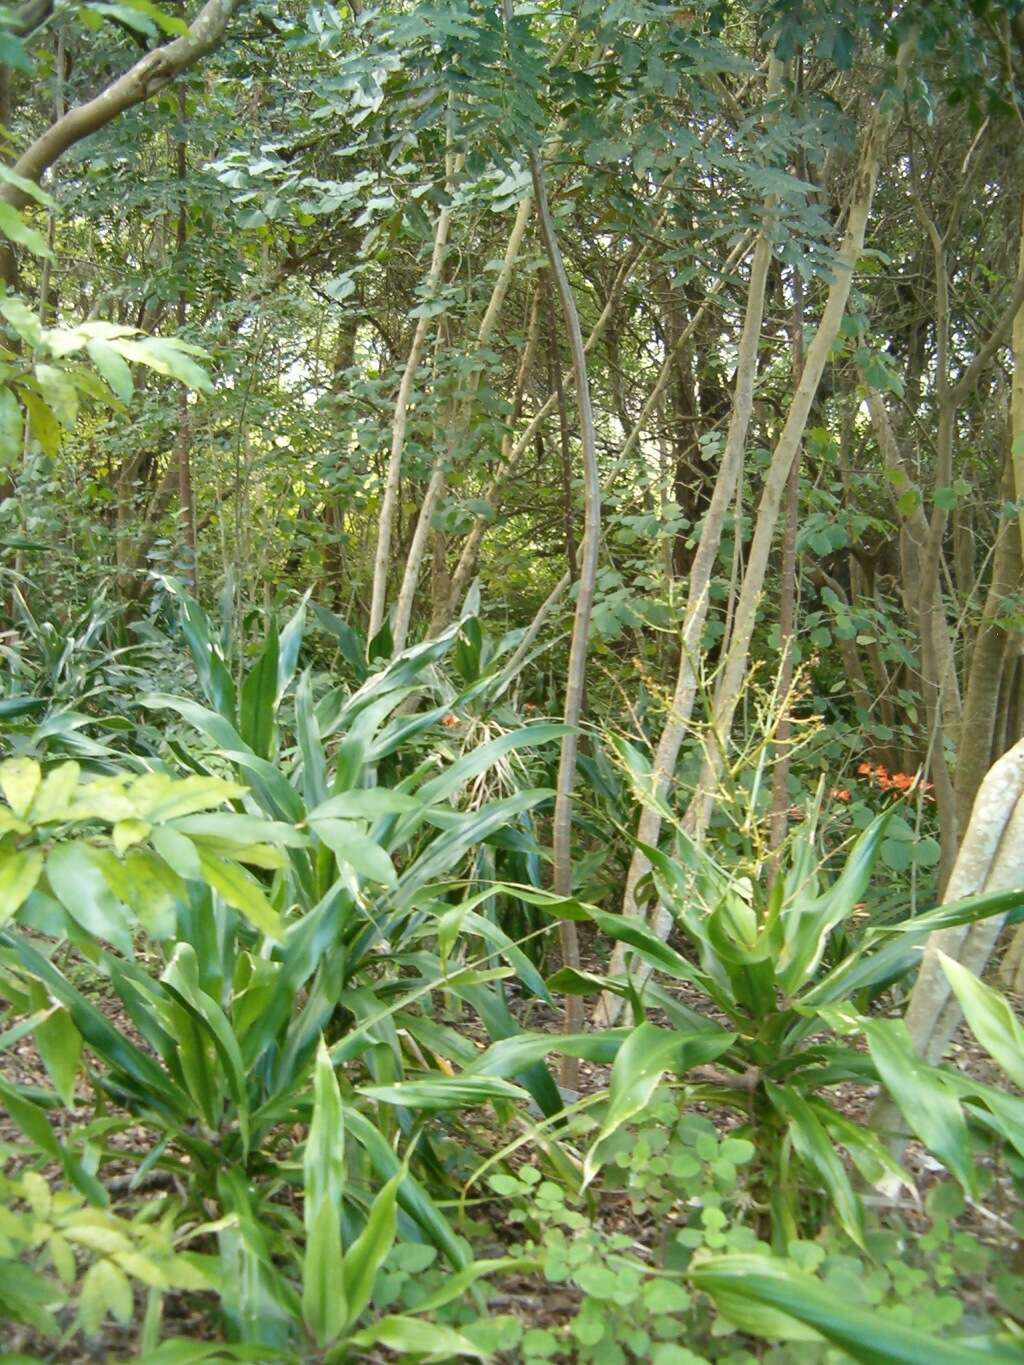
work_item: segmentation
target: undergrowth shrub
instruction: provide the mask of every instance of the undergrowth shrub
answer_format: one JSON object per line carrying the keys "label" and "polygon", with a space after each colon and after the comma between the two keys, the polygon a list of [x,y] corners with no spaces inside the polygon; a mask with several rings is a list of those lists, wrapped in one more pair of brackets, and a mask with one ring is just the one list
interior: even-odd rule
{"label": "undergrowth shrub", "polygon": [[[674,848],[647,848],[653,890],[674,915],[679,943],[663,943],[636,920],[542,891],[549,746],[563,726],[521,722],[505,702],[508,642],[492,646],[468,620],[388,661],[329,621],[352,677],[341,683],[300,664],[306,604],[252,649],[233,652],[196,603],[175,589],[199,694],[150,692],[130,703],[172,723],[135,752],[51,749],[18,724],[0,778],[0,986],[5,1002],[0,1055],[31,1038],[42,1072],[0,1080],[8,1121],[0,1230],[3,1311],[46,1353],[83,1335],[99,1344],[110,1321],[132,1331],[138,1360],[180,1362],[217,1357],[276,1361],[487,1358],[740,1365],[1018,1358],[1019,1277],[1005,1270],[971,1315],[964,1312],[988,1261],[958,1224],[985,1190],[970,1155],[988,1148],[1014,1171],[1024,1166],[1024,1108],[1006,1089],[915,1061],[898,1021],[878,1012],[931,930],[1014,909],[1022,892],[979,897],[897,921],[858,915],[893,815],[883,811],[846,849],[841,867],[822,867],[811,813],[775,876],[747,863],[724,864],[694,845],[666,805]],[[915,1184],[891,1144],[846,1111],[844,1094],[887,1087],[921,1140],[959,1183],[937,1185],[920,1217],[884,1203]],[[951,979],[977,1037],[1012,1083],[1023,1084],[1022,1032],[1004,1000],[951,965]],[[574,1035],[524,1027],[507,985],[549,1010],[560,993],[621,995],[629,1023]],[[625,977],[580,968],[542,973],[544,926],[578,918],[631,953]],[[620,743],[618,787],[595,756],[607,800],[653,799],[643,760]],[[546,1066],[551,1054],[574,1055],[603,1070],[587,1095],[561,1094]],[[169,1303],[209,1327],[210,1343],[178,1338]],[[530,1321],[503,1284],[535,1284],[540,1320]],[[598,861],[579,870],[578,888],[599,887]]]}

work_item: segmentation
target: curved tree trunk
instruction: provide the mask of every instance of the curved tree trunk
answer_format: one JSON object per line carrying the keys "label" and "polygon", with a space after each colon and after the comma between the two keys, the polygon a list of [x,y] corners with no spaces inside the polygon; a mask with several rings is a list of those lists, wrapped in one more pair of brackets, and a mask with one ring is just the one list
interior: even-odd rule
{"label": "curved tree trunk", "polygon": [[[992,766],[979,788],[944,899],[948,904],[976,894],[1010,889],[1024,884],[1024,741],[1020,742]],[[983,970],[999,935],[1004,917],[997,916],[971,925],[958,926],[933,933],[926,942],[922,964],[906,1011],[906,1024],[916,1051],[927,1061],[934,1064],[943,1056],[962,1015],[937,956],[940,951],[979,974]]]}
{"label": "curved tree trunk", "polygon": [[[965,690],[961,740],[958,750],[955,783],[958,828],[961,835],[966,831],[974,800],[983,778],[991,763],[998,758],[1002,737],[999,704],[1008,644],[1016,636],[1016,648],[1008,661],[1011,672],[1015,672],[1020,633],[1006,629],[1007,601],[1019,589],[1021,581],[1021,544],[1017,525],[1002,515],[998,528],[989,587],[978,628]],[[1012,500],[1012,471],[1008,460],[1003,489],[1004,499]]]}
{"label": "curved tree trunk", "polygon": [[[231,20],[242,0],[207,0],[185,34],[147,53],[127,71],[90,100],[69,110],[59,118],[17,158],[12,168],[19,177],[35,182],[72,146],[104,127],[120,114],[156,95],[180,74],[220,45]],[[0,198],[17,208],[27,207],[31,197],[14,183],[3,183],[0,187]]]}

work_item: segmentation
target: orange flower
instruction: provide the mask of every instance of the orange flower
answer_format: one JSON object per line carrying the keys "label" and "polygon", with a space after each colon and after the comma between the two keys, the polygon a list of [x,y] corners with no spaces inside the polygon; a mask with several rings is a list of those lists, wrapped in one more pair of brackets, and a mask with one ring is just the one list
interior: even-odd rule
{"label": "orange flower", "polygon": [[893,774],[891,780],[891,785],[902,792],[908,791],[915,785],[915,779],[913,775],[901,772]]}
{"label": "orange flower", "polygon": [[524,710],[528,712],[536,711],[537,707],[535,703],[529,702],[524,703]]}
{"label": "orange flower", "polygon": [[830,797],[835,800],[842,802],[849,802],[851,799],[851,792],[847,789],[832,789],[830,792]]}
{"label": "orange flower", "polygon": [[867,776],[871,776],[874,772],[874,768],[872,764],[865,762],[859,765],[857,769],[858,775]]}
{"label": "orange flower", "polygon": [[449,713],[441,718],[441,723],[448,728],[458,727],[459,722],[458,718],[453,713]]}

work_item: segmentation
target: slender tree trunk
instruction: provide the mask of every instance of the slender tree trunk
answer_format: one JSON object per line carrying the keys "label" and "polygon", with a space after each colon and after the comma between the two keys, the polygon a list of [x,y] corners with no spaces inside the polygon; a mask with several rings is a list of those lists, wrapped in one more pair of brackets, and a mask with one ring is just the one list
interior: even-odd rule
{"label": "slender tree trunk", "polygon": [[[910,476],[907,462],[897,442],[884,400],[872,389],[866,399],[877,442],[901,521],[901,576],[904,601],[910,620],[916,623],[919,641],[922,627],[919,617],[919,597],[917,586],[921,580],[928,526],[919,491]],[[933,647],[942,684],[943,723],[948,734],[960,733],[962,707],[955,658],[955,643],[944,615],[936,614],[932,621],[934,633]],[[910,494],[911,510],[902,511],[901,504],[905,494]]]}
{"label": "slender tree trunk", "polygon": [[[395,403],[390,454],[380,514],[375,554],[368,633],[370,640],[379,632],[384,620],[390,552],[401,480],[402,458],[408,424],[408,410],[417,372],[431,322],[428,316],[420,316],[417,321]],[[426,293],[429,297],[435,293],[441,281],[446,257],[451,218],[450,208],[446,205],[439,210],[435,228],[432,256],[426,283]],[[449,183],[461,169],[464,157],[448,157],[448,177]]]}
{"label": "slender tree trunk", "polygon": [[[479,384],[479,372],[470,382],[468,395],[460,405],[454,406],[449,416],[447,450],[439,448],[416,524],[396,605],[393,635],[395,653],[400,652],[406,644],[415,596],[426,552],[432,520],[446,488],[446,466],[458,441],[457,433],[468,427],[474,397]],[[488,345],[493,335],[512,277],[532,210],[532,201],[528,195],[520,204],[513,225],[502,266],[495,283],[477,334],[477,347],[481,349]]]}
{"label": "slender tree trunk", "polygon": [[[671,708],[656,749],[652,770],[653,793],[659,802],[668,793],[682,743],[689,726],[697,689],[697,663],[708,606],[711,581],[728,512],[742,472],[746,439],[753,410],[755,381],[767,281],[772,254],[766,229],[757,238],[752,258],[743,326],[739,342],[733,405],[723,454],[691,571],[681,633],[679,667]],[[636,896],[638,885],[651,867],[641,847],[637,847],[631,858],[624,891],[622,914],[639,916],[645,913]],[[661,817],[653,803],[642,804],[636,838],[638,845],[656,846],[660,835]],[[622,997],[605,991],[596,1005],[595,1020],[606,1025],[613,1023],[622,1010]],[[618,943],[613,951],[609,972],[613,977],[625,971],[628,950]],[[772,58],[768,81],[769,94],[776,94],[781,87],[783,65]],[[671,372],[667,358],[660,378],[666,383]],[[646,419],[647,404],[637,423]],[[765,218],[770,214],[770,203],[765,205]]]}
{"label": "slender tree trunk", "polygon": [[198,591],[198,576],[195,511],[191,464],[191,416],[186,393],[183,386],[178,399],[177,426],[174,451],[178,480],[178,491],[186,565],[184,577],[193,595]]}
{"label": "slender tree trunk", "polygon": [[[0,242],[0,281],[9,292],[15,292],[18,286],[17,259],[12,242],[4,238]],[[3,63],[0,67],[0,128],[9,129],[12,125],[12,72],[9,64]],[[0,151],[0,158],[6,166],[12,160],[11,155],[5,151]],[[0,493],[8,481],[6,476],[0,480]]]}
{"label": "slender tree trunk", "polygon": [[[693,348],[679,345],[679,338],[686,329],[686,319],[680,290],[673,288],[672,279],[659,280],[659,292],[664,292],[665,300],[661,307],[668,354],[672,356],[672,373],[665,398],[661,405],[661,434],[670,452],[672,471],[666,490],[689,525],[677,531],[669,548],[673,576],[682,580],[688,573],[693,554],[691,531],[701,517],[704,488],[713,471],[700,461],[698,385],[693,363]],[[655,503],[644,487],[644,510],[652,509]],[[630,423],[623,427],[624,437],[631,432],[635,424]]]}
{"label": "slender tree trunk", "polygon": [[[1011,389],[1011,404],[1012,456],[1015,497],[1018,503],[1018,522],[1022,547],[1024,547],[1024,304],[1015,311],[1012,328],[1013,367]],[[1019,250],[1019,273],[1024,277],[1024,201],[1022,201],[1022,217]]]}
{"label": "slender tree trunk", "polygon": [[[958,835],[965,832],[978,788],[991,763],[1000,756],[1003,731],[999,703],[1008,645],[1013,642],[1014,648],[1009,661],[1011,673],[1015,672],[1016,654],[1019,649],[1019,633],[1005,626],[1009,604],[1021,584],[1021,545],[1018,526],[1001,515],[994,549],[990,583],[978,628],[965,688],[963,720],[955,778]],[[1004,500],[1013,501],[1012,459],[1008,458],[1002,493]]]}
{"label": "slender tree trunk", "polygon": [[[940,894],[947,884],[955,860],[958,843],[957,801],[945,753],[946,728],[942,708],[944,681],[935,644],[937,632],[945,630],[945,614],[941,584],[942,545],[949,515],[940,498],[934,500],[923,549],[919,590],[919,609],[922,692],[928,724],[929,768],[934,787],[942,851],[938,877]],[[935,314],[938,424],[935,489],[949,489],[953,480],[953,449],[956,412],[952,405],[949,366],[950,315],[948,272],[944,240],[929,219],[935,261],[936,295]]]}
{"label": "slender tree trunk", "polygon": [[568,573],[575,578],[577,553],[572,495],[572,479],[569,423],[558,355],[558,340],[557,323],[554,313],[549,312],[550,329],[548,334],[549,354],[549,382],[557,398],[559,426],[559,465],[563,511],[564,545]]}
{"label": "slender tree trunk", "polygon": [[[568,278],[548,203],[541,154],[533,147],[529,149],[529,162],[541,233],[562,308],[571,356],[579,416],[584,496],[584,529],[577,596],[566,683],[564,720],[569,732],[562,739],[553,822],[554,889],[557,895],[568,897],[572,892],[571,829],[579,728],[584,694],[589,626],[596,581],[600,540],[600,489],[593,415],[587,370],[586,351],[574,295]],[[579,968],[579,945],[575,922],[566,920],[558,924],[563,966]],[[568,996],[564,1021],[567,1031],[579,1030],[585,1020],[581,998]],[[578,1084],[578,1063],[575,1058],[563,1058],[562,1084],[575,1090]],[[512,0],[502,0],[502,11],[507,35],[513,23]]]}
{"label": "slender tree trunk", "polygon": [[[174,454],[178,472],[178,484],[183,540],[187,565],[185,578],[194,596],[198,590],[198,573],[195,508],[191,461],[192,425],[187,390],[181,385],[178,401],[178,415]],[[188,229],[185,182],[187,177],[187,144],[185,135],[186,101],[184,89],[179,87],[177,101],[179,125],[175,149],[175,167],[180,197],[176,227],[177,268],[179,273],[176,319],[179,334],[183,332],[187,321],[186,287],[184,276]]]}
{"label": "slender tree trunk", "polygon": [[1007,637],[1003,666],[1003,687],[996,716],[1002,719],[1000,750],[1004,752],[1013,747],[1024,734],[1024,726],[1022,722],[1021,695],[1024,684],[1024,645],[1019,632]]}
{"label": "slender tree trunk", "polygon": [[448,564],[447,536],[442,530],[434,528],[431,535],[431,616],[427,634],[432,638],[436,635],[434,624],[444,613],[450,596],[451,582]]}
{"label": "slender tree trunk", "polygon": [[[64,76],[66,56],[63,30],[59,29],[55,37],[54,52],[54,90],[53,113],[55,121],[59,121],[65,112]],[[51,325],[51,282],[52,258],[43,258],[40,274],[39,311],[40,324],[44,327]],[[56,212],[52,207],[47,213],[47,244],[52,256],[55,240]],[[56,306],[52,309],[54,320],[56,319]],[[6,119],[1,119],[3,126],[8,126]]]}
{"label": "slender tree trunk", "polygon": [[[562,739],[553,824],[554,889],[557,895],[568,897],[572,895],[572,795],[575,782],[579,724],[583,706],[589,627],[595,590],[600,540],[600,489],[593,418],[584,345],[576,304],[566,272],[548,205],[540,155],[531,149],[531,171],[543,239],[561,301],[572,359],[579,416],[584,495],[584,529],[575,616],[570,647],[563,720],[572,729]],[[580,967],[577,927],[572,920],[562,920],[558,926],[563,967]],[[579,1031],[585,1021],[582,998],[571,995],[566,998],[565,1031]],[[578,1059],[566,1056],[562,1065],[562,1084],[569,1088],[578,1088]],[[512,0],[504,0],[507,11]]]}
{"label": "slender tree trunk", "polygon": [[[847,227],[821,319],[807,353],[803,373],[767,471],[728,648],[715,691],[710,739],[702,774],[687,816],[691,832],[702,838],[713,797],[725,761],[731,725],[743,688],[758,608],[770,558],[771,546],[792,464],[797,455],[824,369],[844,316],[856,267],[862,251],[882,154],[892,116],[891,107],[877,106],[862,142],[847,218]],[[900,79],[904,78],[912,44],[908,39],[901,46],[898,64]],[[666,934],[670,925],[665,912],[658,917],[658,931]]]}
{"label": "slender tree trunk", "polygon": [[406,567],[396,605],[392,630],[395,654],[400,653],[406,646],[416,591],[426,554],[433,518],[444,495],[447,484],[445,453],[450,454],[451,446],[448,442],[448,452],[437,454],[422,501],[406,559]]}
{"label": "slender tree trunk", "polygon": [[[780,660],[776,691],[776,705],[781,707],[775,735],[769,846],[773,853],[780,849],[786,838],[788,830],[791,720],[789,714],[789,699],[793,681],[797,594],[797,562],[796,549],[799,510],[800,456],[793,461],[785,493],[785,518],[781,558],[781,597],[779,618]],[[803,281],[798,271],[794,270],[791,277],[794,296],[792,335],[792,366],[795,385],[799,383],[803,366]]]}

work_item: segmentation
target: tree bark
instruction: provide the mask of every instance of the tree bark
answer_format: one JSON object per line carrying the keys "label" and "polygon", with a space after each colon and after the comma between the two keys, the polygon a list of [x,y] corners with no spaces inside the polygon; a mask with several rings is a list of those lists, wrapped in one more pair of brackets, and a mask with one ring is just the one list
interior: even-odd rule
{"label": "tree bark", "polygon": [[[1011,388],[1011,453],[1015,496],[1018,502],[1018,522],[1021,545],[1024,553],[1024,304],[1015,311],[1012,327],[1012,343],[1013,365]],[[1019,274],[1024,278],[1024,206],[1022,206],[1022,217],[1019,250]]]}
{"label": "tree bark", "polygon": [[549,383],[557,398],[559,434],[559,469],[563,509],[564,547],[568,572],[571,578],[575,578],[577,563],[577,550],[572,500],[572,478],[569,423],[558,355],[558,339],[557,322],[552,311],[549,315]]}
{"label": "tree bark", "polygon": [[[775,694],[777,707],[781,708],[776,724],[772,781],[769,847],[773,854],[780,849],[787,836],[788,828],[791,721],[789,713],[789,696],[793,681],[797,594],[797,567],[796,544],[798,531],[800,464],[799,455],[793,462],[785,494],[785,518],[781,558],[781,597],[779,618],[780,660]],[[792,332],[792,364],[794,383],[799,384],[803,366],[803,282],[797,270],[791,274],[794,297]]]}
{"label": "tree bark", "polygon": [[[847,217],[847,228],[838,255],[836,271],[815,336],[808,349],[804,369],[766,475],[728,649],[715,691],[708,749],[699,783],[687,816],[693,834],[702,838],[710,811],[712,796],[725,761],[730,728],[743,687],[760,599],[768,567],[771,546],[792,464],[798,453],[817,390],[846,309],[855,270],[862,251],[883,149],[892,117],[892,104],[876,107],[862,142]],[[897,61],[900,81],[904,79],[913,40],[904,40]],[[664,910],[658,917],[657,930],[666,935],[670,922]]]}
{"label": "tree bark", "polygon": [[[919,600],[915,585],[920,584],[928,526],[919,491],[910,476],[907,462],[898,444],[883,397],[872,389],[866,400],[875,436],[898,508],[900,499],[907,491],[917,494],[910,512],[898,511],[901,521],[901,574],[905,604],[910,618],[916,623],[920,642]],[[943,721],[946,733],[958,736],[962,721],[962,705],[955,659],[954,641],[944,615],[934,614],[932,621],[934,635],[933,644],[941,686]]]}
{"label": "tree bark", "polygon": [[[448,449],[439,448],[416,524],[396,605],[393,632],[395,654],[400,652],[406,645],[416,591],[426,551],[432,520],[446,487],[446,463],[457,440],[456,433],[469,425],[473,398],[479,385],[479,372],[470,380],[468,396],[451,412],[446,443]],[[479,349],[486,347],[492,338],[512,277],[532,210],[532,200],[528,195],[519,205],[506,249],[504,260],[479,327],[476,344]]]}
{"label": "tree bark", "polygon": [[[711,581],[729,508],[741,475],[747,435],[753,410],[755,381],[768,274],[773,255],[766,229],[757,236],[751,263],[744,320],[738,348],[733,406],[723,455],[691,570],[681,633],[679,666],[672,705],[654,755],[652,782],[656,799],[660,801],[669,790],[682,743],[688,730],[697,688],[697,660],[708,606]],[[640,916],[645,912],[636,895],[638,885],[650,869],[650,862],[639,846],[632,855],[623,896],[622,914]],[[636,836],[637,844],[657,845],[663,821],[653,802],[641,807]],[[609,1027],[619,1017],[623,1004],[621,996],[605,991],[595,1007],[595,1020]],[[671,375],[667,357],[658,381],[625,448],[636,438],[659,389]],[[615,976],[624,972],[629,951],[619,942],[613,951],[608,974]],[[773,95],[781,87],[782,65],[772,58],[768,87]],[[767,202],[764,214],[771,213]]]}
{"label": "tree bark", "polygon": [[[178,422],[175,443],[175,457],[178,470],[178,484],[184,546],[188,564],[185,580],[194,597],[198,590],[198,575],[196,522],[191,460],[192,426],[187,390],[182,385],[178,400]],[[183,125],[186,114],[185,92],[179,87],[177,105],[180,125],[175,148],[175,169],[181,198],[178,209],[176,228],[177,267],[179,274],[176,318],[178,333],[183,332],[187,319],[186,287],[183,276],[188,230],[188,220],[185,202],[185,182],[187,175],[187,147]]]}
{"label": "tree bark", "polygon": [[[128,70],[92,99],[71,109],[56,121],[19,156],[12,168],[20,177],[36,182],[71,147],[104,127],[123,112],[153,97],[179,75],[218,47],[241,0],[207,0],[185,34],[147,53]],[[5,183],[0,186],[0,198],[17,208],[26,207],[31,198],[16,185]]]}
{"label": "tree bark", "polygon": [[[943,900],[951,904],[967,896],[1010,889],[1024,884],[1024,742],[1020,742],[994,764],[979,787],[967,829]],[[943,1056],[961,1018],[961,1012],[937,957],[940,950],[978,974],[984,969],[999,934],[1004,917],[998,916],[970,925],[958,926],[931,934],[926,942],[921,968],[912,990],[905,1019],[915,1049],[926,1062],[935,1063]]]}
{"label": "tree bark", "polygon": [[[977,633],[965,689],[963,719],[955,778],[955,792],[958,834],[962,836],[966,830],[977,791],[988,768],[1001,754],[995,751],[1003,739],[998,706],[1008,644],[1013,638],[1019,650],[1019,634],[1004,625],[1011,596],[1019,589],[1021,581],[1021,545],[1018,526],[1003,516],[999,522],[994,550],[990,582]],[[1012,500],[1012,460],[1008,459],[1002,494],[1004,499]],[[1016,657],[1015,651],[1009,661],[1010,671],[1015,673]]]}
{"label": "tree bark", "polygon": [[[408,423],[408,410],[417,371],[431,322],[428,316],[422,315],[418,319],[397,394],[392,425],[391,448],[381,509],[375,554],[368,633],[371,641],[381,629],[385,613],[389,561],[401,479],[402,458]],[[451,218],[450,206],[445,205],[439,211],[435,229],[431,262],[426,282],[427,297],[435,292],[441,280],[446,257]],[[461,169],[463,159],[449,157],[448,180]]]}
{"label": "tree bark", "polygon": [[[565,690],[564,721],[570,731],[562,738],[553,821],[553,882],[556,895],[568,897],[572,894],[571,838],[572,804],[578,746],[578,726],[582,712],[590,619],[595,589],[600,545],[600,489],[593,415],[588,376],[585,345],[574,295],[568,278],[548,203],[542,157],[535,147],[529,148],[529,163],[541,234],[562,308],[572,362],[579,416],[584,498],[584,526],[577,596]],[[579,967],[579,945],[575,922],[565,919],[558,924],[563,967]],[[571,1032],[581,1028],[584,1020],[582,999],[569,995],[565,1012],[565,1028]],[[578,1084],[578,1059],[565,1057],[561,1068],[562,1085],[575,1089]],[[502,13],[507,36],[513,21],[512,0],[502,0]]]}

